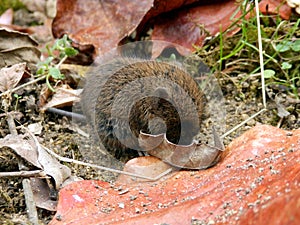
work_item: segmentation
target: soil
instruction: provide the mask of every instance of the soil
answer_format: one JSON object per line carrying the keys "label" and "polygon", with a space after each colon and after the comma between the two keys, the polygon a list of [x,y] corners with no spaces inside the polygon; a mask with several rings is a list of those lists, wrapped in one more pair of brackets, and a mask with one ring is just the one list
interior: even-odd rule
{"label": "soil", "polygon": [[[93,138],[88,138],[82,135],[82,127],[72,124],[72,119],[53,113],[46,112],[44,113],[40,112],[37,105],[41,90],[45,83],[41,82],[27,87],[18,94],[23,97],[19,101],[16,111],[22,113],[16,120],[16,125],[21,124],[25,126],[34,123],[40,123],[42,126],[42,131],[38,136],[39,142],[61,156],[105,166],[116,169],[121,169],[124,163],[119,161],[108,155],[103,151],[94,143]],[[229,73],[216,74],[217,78],[225,99],[225,106],[223,110],[226,112],[226,130],[228,131],[264,108],[261,91],[261,84],[258,76],[252,76],[245,80],[244,79],[247,73],[240,76],[233,72]],[[287,130],[300,129],[300,105],[298,100],[291,101],[289,96],[279,87],[275,86],[268,89],[267,102],[267,110],[250,120],[238,129],[227,135],[224,139],[225,146],[229,144],[233,139],[239,136],[244,132],[258,123],[267,124],[280,127]],[[26,208],[22,184],[22,178],[17,177],[15,178],[0,178],[0,224],[29,224]],[[63,163],[71,169],[73,175],[86,179],[98,179],[112,183],[118,174],[92,169],[89,167],[71,163]],[[0,171],[4,172],[19,171],[18,164],[18,160],[23,160],[10,149],[6,148],[1,148],[0,155]],[[7,124],[6,116],[1,108],[0,127],[0,139],[10,133]],[[40,208],[38,212],[39,219],[46,224],[52,219],[54,213]],[[278,115],[278,106],[280,109],[285,108],[289,113],[288,117],[281,119]],[[281,104],[279,106],[274,100],[274,92],[280,99]],[[13,99],[11,103],[11,110],[13,110],[17,100]],[[203,122],[204,130],[210,119]],[[33,167],[25,162],[29,169]],[[205,62],[210,66],[214,63]],[[231,47],[234,48],[234,43],[233,41]],[[216,57],[218,57],[218,52],[215,53]],[[64,110],[71,110],[69,107]]]}
{"label": "soil", "polygon": [[[18,110],[23,113],[23,117],[18,120],[25,126],[33,122],[40,122],[43,127],[42,132],[39,136],[39,141],[47,147],[62,156],[70,158],[94,163],[116,169],[121,169],[123,164],[109,156],[95,145],[91,145],[92,141],[76,132],[76,125],[72,124],[72,119],[52,113],[42,113],[36,110],[26,114],[26,101],[21,101]],[[262,99],[259,88],[260,82],[248,82],[248,88],[239,91],[229,78],[218,78],[225,98],[226,126],[228,131],[263,108]],[[22,179],[18,178],[4,178],[0,180],[0,204],[1,224],[23,224],[27,219],[26,208],[22,186]],[[244,125],[224,138],[225,146],[242,133],[258,123],[269,124],[281,127],[288,130],[300,128],[300,106],[296,104],[289,106],[290,115],[282,120],[277,114],[276,104],[272,100],[268,99],[267,104],[268,110],[262,113],[249,121]],[[100,179],[105,181],[112,182],[117,175],[112,173],[93,169],[75,164],[67,164],[72,170],[72,174],[85,179]],[[6,148],[1,150],[0,157],[0,167],[2,172],[18,171],[18,164],[16,159],[21,159],[9,149]],[[39,218],[45,223],[49,222],[54,214],[46,210],[39,209]],[[3,115],[0,119],[2,124],[1,131],[1,138],[9,133],[5,118]],[[30,93],[28,97],[35,98],[39,95],[42,84],[37,84],[32,87],[34,91]]]}

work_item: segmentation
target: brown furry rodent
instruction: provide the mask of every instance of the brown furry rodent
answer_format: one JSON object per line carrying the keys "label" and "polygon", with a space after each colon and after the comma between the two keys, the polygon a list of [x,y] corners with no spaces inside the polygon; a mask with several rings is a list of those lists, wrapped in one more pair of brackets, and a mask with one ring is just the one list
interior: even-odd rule
{"label": "brown furry rodent", "polygon": [[140,131],[151,134],[155,134],[166,133],[167,139],[176,144],[190,144],[199,131],[204,102],[204,98],[199,86],[188,73],[177,65],[165,62],[149,61],[134,59],[123,59],[121,60],[114,60],[104,65],[94,68],[87,78],[82,97],[82,106],[85,113],[94,130],[98,134],[100,141],[106,149],[118,159],[127,154],[135,154],[139,148],[137,139]]}

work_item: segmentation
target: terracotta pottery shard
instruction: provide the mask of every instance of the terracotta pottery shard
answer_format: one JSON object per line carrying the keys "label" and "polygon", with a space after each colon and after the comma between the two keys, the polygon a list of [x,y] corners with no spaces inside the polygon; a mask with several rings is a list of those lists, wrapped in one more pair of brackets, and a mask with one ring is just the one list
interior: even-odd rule
{"label": "terracotta pottery shard", "polygon": [[139,144],[143,150],[148,152],[151,155],[159,158],[165,162],[173,166],[181,168],[192,169],[205,169],[214,165],[220,160],[221,153],[225,150],[222,142],[220,138],[213,129],[214,140],[215,146],[211,146],[206,144],[198,143],[194,142],[189,145],[178,145],[174,144],[167,140],[166,134],[160,134],[156,135],[148,134],[140,132],[139,139]]}
{"label": "terracotta pottery shard", "polygon": [[108,224],[112,225],[121,224],[141,224],[145,225],[164,224],[180,225],[185,224],[229,224],[246,225],[284,224],[295,225],[300,224],[300,130],[287,131],[267,125],[257,125],[234,140],[226,148],[226,156],[215,166],[206,170],[193,171],[187,170],[176,171],[170,176],[155,182],[146,182],[130,184],[108,183],[101,181],[87,180],[73,183],[65,187],[60,191],[57,212],[49,225],[85,225]]}

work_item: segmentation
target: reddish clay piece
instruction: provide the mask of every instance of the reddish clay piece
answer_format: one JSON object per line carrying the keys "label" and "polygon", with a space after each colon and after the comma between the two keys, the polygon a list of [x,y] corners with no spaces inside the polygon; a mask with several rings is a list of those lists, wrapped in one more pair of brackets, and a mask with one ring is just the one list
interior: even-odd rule
{"label": "reddish clay piece", "polygon": [[112,185],[101,181],[83,181],[74,183],[64,188],[60,192],[58,211],[50,224],[158,224],[164,223],[173,225],[190,224],[194,221],[201,221],[205,223],[248,224],[300,224],[300,196],[299,192],[300,182],[300,130],[286,131],[267,125],[260,125],[251,129],[235,140],[227,148],[228,155],[215,166],[206,170],[192,171],[179,171],[157,182],[142,183],[129,185],[116,184]]}
{"label": "reddish clay piece", "polygon": [[[167,170],[172,169],[172,166],[155,157],[151,156],[143,156],[145,157],[140,157],[134,158],[128,161],[125,165],[123,169],[123,171],[129,172],[135,174],[139,174],[147,177],[154,178],[158,177]],[[126,184],[130,184],[150,181],[146,179],[133,177],[121,174],[120,175],[117,180],[118,183]]]}

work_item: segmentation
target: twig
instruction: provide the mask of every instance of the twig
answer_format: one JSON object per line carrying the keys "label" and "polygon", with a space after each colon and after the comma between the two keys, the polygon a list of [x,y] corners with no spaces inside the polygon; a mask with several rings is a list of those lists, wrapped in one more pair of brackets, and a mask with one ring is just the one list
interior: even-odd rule
{"label": "twig", "polygon": [[15,116],[22,115],[22,113],[18,111],[11,111],[6,113],[2,113],[1,112],[0,117],[4,117],[8,115],[8,114],[17,115]]}
{"label": "twig", "polygon": [[23,84],[12,89],[6,91],[0,94],[0,97],[4,96],[2,95],[6,95],[8,94],[16,91],[31,84],[35,83],[46,78],[46,75],[45,75],[43,76],[42,76],[38,78]]}
{"label": "twig", "polygon": [[8,172],[0,172],[0,178],[7,177],[39,177],[48,178],[48,176],[43,172],[45,171],[39,170],[35,170],[31,171],[24,171]]}
{"label": "twig", "polygon": [[230,130],[226,132],[226,133],[221,136],[221,140],[222,139],[228,135],[242,126],[252,119],[259,115],[261,113],[267,110],[268,109],[264,108],[263,109],[253,115],[247,119],[245,120],[241,123],[234,127]]}
{"label": "twig", "polygon": [[280,128],[282,123],[284,119],[284,117],[281,117],[279,121],[278,122],[276,127],[279,128]]}
{"label": "twig", "polygon": [[170,173],[172,170],[172,168],[171,168],[167,170],[155,177],[154,178],[141,175],[128,172],[110,168],[93,164],[89,163],[86,163],[81,161],[63,157],[55,153],[46,147],[42,145],[43,148],[50,154],[54,157],[63,162],[72,163],[80,165],[86,166],[97,169],[122,174],[138,178],[146,179],[151,181],[155,181]]}
{"label": "twig", "polygon": [[30,184],[30,180],[28,179],[23,179],[22,183],[24,191],[25,199],[27,210],[28,216],[31,223],[31,224],[35,225],[39,225],[38,218],[35,201],[34,200],[32,189]]}
{"label": "twig", "polygon": [[13,114],[7,113],[7,122],[9,129],[9,130],[12,135],[18,135],[14,121],[14,119],[12,115]]}
{"label": "twig", "polygon": [[[22,184],[24,192],[25,199],[27,210],[28,208],[27,212],[29,219],[32,224],[37,225],[39,224],[38,219],[36,207],[33,196],[32,190],[30,185],[30,181],[28,178],[24,178],[26,179],[23,179]],[[7,121],[9,129],[11,134],[16,135],[18,135],[12,114],[8,113],[7,116]],[[18,165],[19,169],[23,168],[23,163],[20,161],[18,161]]]}
{"label": "twig", "polygon": [[261,113],[267,110],[266,105],[266,97],[265,84],[264,73],[264,69],[263,54],[264,56],[262,45],[261,31],[260,24],[259,11],[258,0],[255,0],[255,8],[256,12],[257,28],[258,36],[259,54],[260,66],[261,74],[262,92],[263,104],[264,108],[247,119],[238,125],[234,127],[221,136],[222,139],[245,124],[250,120],[254,118],[260,114]]}
{"label": "twig", "polygon": [[155,181],[166,175],[172,171],[172,168],[171,168],[167,170],[155,177],[154,178],[141,175],[119,170],[106,167],[92,164],[83,162],[78,160],[71,159],[69,158],[63,157],[55,153],[46,147],[40,144],[35,135],[30,132],[27,128],[23,127],[28,133],[31,137],[37,146],[37,148],[43,148],[51,155],[59,160],[63,162],[72,163],[85,166],[89,166],[89,167],[97,169],[126,175],[139,178],[146,179],[153,181]]}
{"label": "twig", "polygon": [[86,120],[86,117],[84,115],[76,113],[63,110],[51,107],[47,108],[46,111],[53,113],[55,113],[59,115],[70,117],[82,121]]}
{"label": "twig", "polygon": [[262,92],[263,104],[264,108],[266,108],[266,96],[265,87],[264,70],[263,52],[262,44],[261,31],[260,23],[259,12],[258,0],[255,0],[255,9],[256,13],[257,27],[258,38],[259,56],[260,63],[261,75]]}

